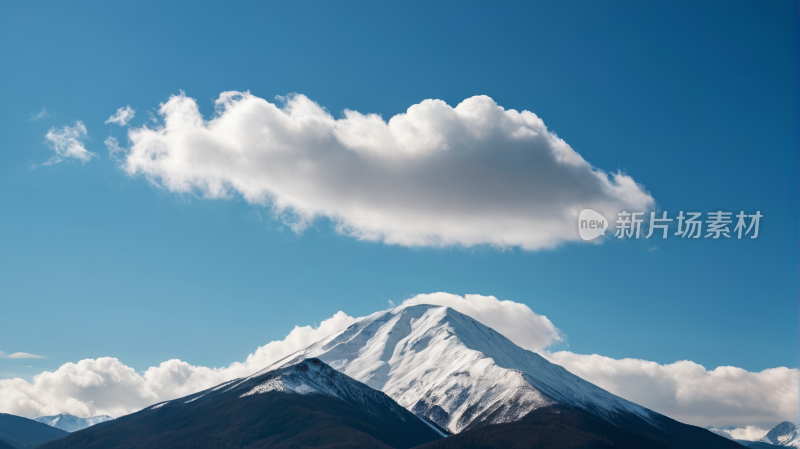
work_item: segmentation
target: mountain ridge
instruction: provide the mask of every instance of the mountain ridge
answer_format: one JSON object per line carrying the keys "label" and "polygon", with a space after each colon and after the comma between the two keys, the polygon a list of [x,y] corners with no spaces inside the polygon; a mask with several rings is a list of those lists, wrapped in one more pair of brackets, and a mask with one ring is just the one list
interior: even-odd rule
{"label": "mountain ridge", "polygon": [[104,422],[115,419],[108,415],[101,415],[85,418],[80,418],[70,414],[62,413],[63,414],[36,417],[32,420],[69,432],[73,432],[79,430]]}
{"label": "mountain ridge", "polygon": [[17,449],[32,449],[44,443],[69,435],[68,432],[47,425],[30,419],[10,414],[0,413],[0,440]]}
{"label": "mountain ridge", "polygon": [[138,412],[84,429],[59,440],[43,445],[40,449],[119,449],[144,446],[149,449],[230,448],[299,448],[324,446],[333,449],[360,448],[409,448],[441,438],[441,434],[415,415],[399,405],[385,394],[360,383],[335,370],[318,359],[310,358],[295,364],[252,377],[236,379],[185,397],[152,405]]}

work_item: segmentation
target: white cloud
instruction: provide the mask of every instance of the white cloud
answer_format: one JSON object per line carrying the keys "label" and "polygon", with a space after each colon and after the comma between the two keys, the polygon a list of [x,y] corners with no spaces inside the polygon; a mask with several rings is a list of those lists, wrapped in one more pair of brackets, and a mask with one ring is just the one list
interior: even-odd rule
{"label": "white cloud", "polygon": [[0,350],[0,358],[17,359],[40,359],[45,357],[23,352],[19,352],[8,354]]}
{"label": "white cloud", "polygon": [[358,319],[349,316],[340,310],[330,318],[321,322],[319,326],[315,328],[308,326],[296,326],[287,336],[284,340],[271,342],[258,348],[253,354],[249,355],[243,364],[235,363],[230,366],[240,372],[249,374],[297,351],[356,322]]}
{"label": "white cloud", "polygon": [[574,220],[581,206],[589,204],[611,213],[624,208],[645,211],[655,205],[652,197],[629,176],[621,173],[610,174],[593,167],[561,139],[547,129],[543,121],[530,111],[505,110],[485,95],[468,98],[454,108],[439,100],[426,100],[385,122],[380,116],[347,110],[339,120],[302,94],[287,97],[283,108],[247,93],[224,92],[216,102],[216,114],[208,121],[200,114],[196,101],[182,94],[171,98],[158,109],[165,125],[152,128],[145,126],[128,130],[131,146],[122,165],[132,175],[142,175],[174,192],[199,192],[207,198],[227,198],[238,194],[253,204],[270,204],[277,215],[298,232],[320,217],[330,218],[340,232],[362,239],[408,246],[489,245],[537,250],[575,239]]}
{"label": "white cloud", "polygon": [[[754,372],[732,367],[720,367],[710,371],[693,362],[682,361],[666,365],[635,359],[618,360],[596,355],[581,355],[568,352],[544,353],[545,357],[615,394],[683,422],[703,426],[738,426],[731,434],[750,437],[785,420],[795,420],[798,410],[797,400],[800,377],[797,369],[777,368]],[[64,412],[83,417],[101,414],[119,416],[159,402],[183,396],[256,371],[357,321],[341,311],[314,328],[307,326],[294,328],[284,340],[272,342],[260,347],[245,360],[222,368],[195,366],[179,360],[169,360],[140,373],[113,358],[89,359],[63,365],[57,371],[38,374],[31,383],[21,379],[0,380],[0,412],[30,417]],[[493,328],[521,346],[535,351],[563,337],[548,319],[536,314],[525,305],[488,296],[436,293],[414,296],[400,306],[423,302],[451,307]]]}
{"label": "white cloud", "polygon": [[125,153],[126,149],[120,146],[118,139],[110,135],[104,142],[104,143],[108,149],[109,153],[109,157],[114,160],[119,160],[119,156]]}
{"label": "white cloud", "polygon": [[73,158],[85,162],[89,161],[95,154],[88,151],[81,140],[87,136],[87,130],[84,124],[80,121],[76,121],[74,126],[65,126],[61,129],[51,128],[45,136],[48,145],[55,151],[56,155],[42,165],[51,165],[60,162],[65,158]]}
{"label": "white cloud", "polygon": [[696,363],[686,360],[664,365],[653,362],[636,359],[614,359],[598,355],[582,355],[569,352],[557,352],[546,356],[553,362],[563,366],[573,373],[621,397],[659,412],[679,421],[702,426],[758,426],[771,427],[785,420],[792,420],[797,416],[800,391],[800,371],[784,367],[768,369],[758,372],[749,372],[738,367],[722,366],[710,371]]}
{"label": "white cloud", "polygon": [[111,115],[105,122],[106,125],[110,123],[125,127],[134,117],[135,115],[135,109],[133,109],[128,105],[125,107],[120,107],[115,114]]}
{"label": "white cloud", "polygon": [[31,114],[31,118],[29,119],[30,121],[34,121],[49,117],[50,115],[47,111],[45,107],[43,107],[41,111],[36,114]]}
{"label": "white cloud", "polygon": [[765,436],[769,430],[760,428],[759,427],[750,425],[742,428],[735,428],[727,431],[734,439],[741,440],[756,441],[761,438]]}
{"label": "white cloud", "polygon": [[539,352],[555,343],[563,341],[563,333],[545,316],[536,314],[527,305],[510,301],[501,301],[492,296],[470,295],[463,296],[440,292],[431,294],[420,294],[404,301],[401,306],[416,304],[428,304],[446,306],[471,317],[501,333],[520,347],[534,351]]}
{"label": "white cloud", "polygon": [[309,326],[296,326],[284,340],[272,342],[260,347],[243,362],[236,362],[225,368],[210,368],[192,365],[179,360],[169,360],[140,374],[115,358],[88,359],[63,365],[53,372],[46,372],[36,375],[31,383],[19,378],[0,380],[0,412],[29,417],[67,413],[83,417],[105,414],[119,416],[133,412],[158,402],[184,396],[238,377],[247,376],[269,364],[348,326],[357,320],[339,311],[316,328]]}

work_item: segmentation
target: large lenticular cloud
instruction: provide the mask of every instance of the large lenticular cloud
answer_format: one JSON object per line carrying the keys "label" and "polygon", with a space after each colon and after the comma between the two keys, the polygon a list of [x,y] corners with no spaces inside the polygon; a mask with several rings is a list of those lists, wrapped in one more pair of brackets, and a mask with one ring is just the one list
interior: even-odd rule
{"label": "large lenticular cloud", "polygon": [[408,246],[489,245],[537,250],[575,239],[573,221],[581,206],[590,204],[612,213],[621,209],[648,210],[655,200],[629,176],[619,173],[609,174],[595,168],[547,128],[541,119],[529,111],[504,110],[486,95],[468,98],[454,108],[439,100],[426,100],[385,122],[380,116],[347,110],[339,120],[304,95],[291,95],[282,108],[248,93],[225,92],[216,101],[216,114],[208,121],[200,114],[196,101],[182,94],[171,98],[159,108],[165,125],[153,129],[146,126],[129,130],[130,148],[121,163],[130,175],[141,175],[174,192],[199,192],[207,198],[226,198],[238,194],[251,203],[268,205],[298,232],[319,217],[329,217],[340,231],[356,238]]}

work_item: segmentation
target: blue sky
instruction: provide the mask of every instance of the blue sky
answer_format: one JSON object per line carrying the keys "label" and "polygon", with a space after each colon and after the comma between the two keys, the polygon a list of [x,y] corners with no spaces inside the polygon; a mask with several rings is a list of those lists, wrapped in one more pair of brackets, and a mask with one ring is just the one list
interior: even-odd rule
{"label": "blue sky", "polygon": [[[631,357],[665,363],[688,359],[710,368],[728,364],[752,371],[798,364],[798,211],[797,4],[790,2],[647,2],[485,5],[468,3],[306,3],[291,5],[132,2],[67,4],[54,2],[5,4],[0,8],[0,94],[0,211],[0,351],[40,354],[44,359],[0,359],[0,378],[29,377],[80,359],[113,356],[139,371],[173,357],[203,366],[221,366],[243,359],[259,345],[282,338],[296,325],[314,324],[341,310],[353,316],[365,315],[421,292],[477,293],[523,303],[549,319],[569,337],[558,349],[617,358]],[[271,214],[270,209],[237,198],[212,200],[177,194],[126,174],[111,160],[103,142],[111,133],[125,143],[125,129],[103,122],[120,107],[130,105],[138,111],[131,126],[143,126],[150,111],[183,89],[208,118],[221,91],[246,91],[268,100],[294,92],[308,96],[339,118],[345,108],[390,117],[427,98],[441,99],[453,106],[474,95],[487,95],[504,108],[532,111],[593,166],[609,172],[620,170],[645,186],[662,210],[760,210],[764,216],[758,240],[609,241],[601,245],[566,243],[553,250],[498,249],[493,246],[421,248],[362,241],[340,234],[322,217],[298,235]],[[85,164],[73,160],[42,167],[53,154],[43,138],[49,129],[73,124],[80,119],[87,127],[86,149],[99,155]],[[31,121],[44,107],[50,116]]]}

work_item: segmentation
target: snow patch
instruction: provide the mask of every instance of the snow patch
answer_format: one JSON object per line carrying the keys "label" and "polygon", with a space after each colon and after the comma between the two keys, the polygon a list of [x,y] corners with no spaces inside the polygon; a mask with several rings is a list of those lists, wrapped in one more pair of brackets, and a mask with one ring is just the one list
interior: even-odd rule
{"label": "snow patch", "polygon": [[198,396],[194,398],[184,402],[185,403],[190,403],[205,396],[205,394]]}

